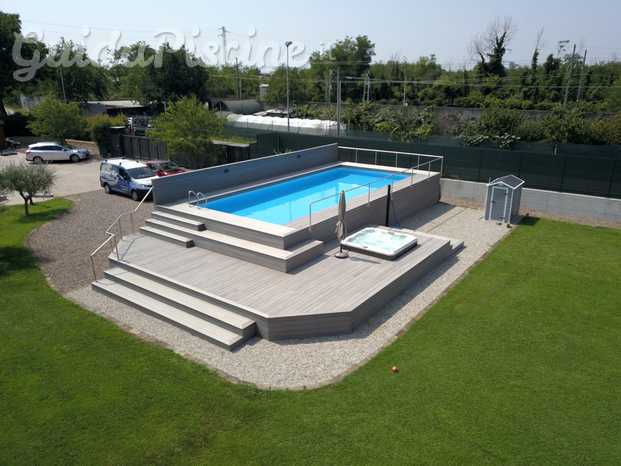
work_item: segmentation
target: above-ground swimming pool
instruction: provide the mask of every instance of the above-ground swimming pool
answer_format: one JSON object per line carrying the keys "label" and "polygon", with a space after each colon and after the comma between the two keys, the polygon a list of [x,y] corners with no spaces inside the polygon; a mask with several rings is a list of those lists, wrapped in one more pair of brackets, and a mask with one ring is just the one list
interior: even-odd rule
{"label": "above-ground swimming pool", "polygon": [[343,166],[333,168],[256,188],[249,189],[197,204],[198,206],[276,224],[285,225],[308,215],[310,204],[314,213],[337,205],[340,192],[345,191],[347,200],[368,193],[368,185],[373,191],[408,178],[408,174],[389,171]]}
{"label": "above-ground swimming pool", "polygon": [[395,259],[409,250],[417,246],[418,242],[417,238],[412,234],[401,230],[383,227],[367,227],[355,233],[343,240],[342,244],[343,248],[389,259]]}

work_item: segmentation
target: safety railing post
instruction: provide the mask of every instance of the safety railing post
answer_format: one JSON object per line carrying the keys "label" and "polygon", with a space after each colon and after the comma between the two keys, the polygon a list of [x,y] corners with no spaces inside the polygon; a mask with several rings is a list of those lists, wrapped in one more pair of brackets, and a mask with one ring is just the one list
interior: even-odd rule
{"label": "safety railing post", "polygon": [[116,236],[117,235],[113,235],[115,245],[115,249],[117,258],[117,260],[120,260],[120,256],[118,248],[118,242]]}

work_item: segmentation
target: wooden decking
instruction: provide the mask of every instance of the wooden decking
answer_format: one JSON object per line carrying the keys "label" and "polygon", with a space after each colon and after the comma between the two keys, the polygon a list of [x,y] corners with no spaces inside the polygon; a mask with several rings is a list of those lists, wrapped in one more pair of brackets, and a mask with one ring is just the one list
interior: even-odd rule
{"label": "wooden decking", "polygon": [[371,294],[384,287],[444,247],[448,247],[448,241],[419,233],[419,247],[394,262],[350,252],[350,259],[340,260],[333,257],[336,244],[319,258],[292,273],[283,273],[231,257],[200,248],[186,249],[146,236],[133,236],[125,238],[119,246],[122,260],[148,269],[152,271],[251,308],[268,318],[348,312]]}

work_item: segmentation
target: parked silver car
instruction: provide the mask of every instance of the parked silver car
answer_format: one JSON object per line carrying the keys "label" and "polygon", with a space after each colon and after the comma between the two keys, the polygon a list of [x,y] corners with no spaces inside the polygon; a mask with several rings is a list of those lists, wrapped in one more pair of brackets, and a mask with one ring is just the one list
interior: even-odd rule
{"label": "parked silver car", "polygon": [[85,149],[77,149],[69,148],[53,142],[43,142],[29,145],[26,154],[26,160],[38,163],[56,161],[65,161],[78,162],[89,158],[90,152]]}

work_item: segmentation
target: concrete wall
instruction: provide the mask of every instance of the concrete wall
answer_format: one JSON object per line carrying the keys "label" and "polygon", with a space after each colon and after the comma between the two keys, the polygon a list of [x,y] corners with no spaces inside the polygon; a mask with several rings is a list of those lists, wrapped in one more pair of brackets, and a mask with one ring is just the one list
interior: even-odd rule
{"label": "concrete wall", "polygon": [[159,204],[166,204],[187,199],[189,190],[206,193],[217,191],[257,181],[284,175],[292,172],[304,170],[338,161],[338,152],[336,143],[329,145],[293,152],[194,171],[174,176],[154,179],[154,203]]}
{"label": "concrete wall", "polygon": [[[524,188],[522,194],[520,213],[559,219],[594,225],[621,226],[621,199],[617,199]],[[486,188],[486,184],[466,181],[447,179],[441,179],[442,195],[440,199],[444,202],[480,208],[484,207]]]}

